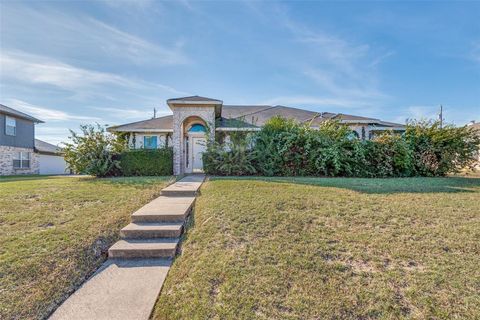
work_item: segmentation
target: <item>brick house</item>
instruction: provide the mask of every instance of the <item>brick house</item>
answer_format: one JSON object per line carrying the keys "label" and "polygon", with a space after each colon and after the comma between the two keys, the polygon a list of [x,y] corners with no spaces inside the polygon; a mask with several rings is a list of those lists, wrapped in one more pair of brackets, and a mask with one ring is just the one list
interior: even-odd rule
{"label": "brick house", "polygon": [[31,116],[6,106],[0,104],[0,175],[31,174],[39,174],[39,167],[38,158],[34,151],[35,144],[34,140],[35,134],[35,124],[44,122]]}
{"label": "brick house", "polygon": [[42,174],[64,174],[68,172],[61,148],[35,138],[35,125],[44,122],[29,115],[9,107],[0,104],[0,175]]}

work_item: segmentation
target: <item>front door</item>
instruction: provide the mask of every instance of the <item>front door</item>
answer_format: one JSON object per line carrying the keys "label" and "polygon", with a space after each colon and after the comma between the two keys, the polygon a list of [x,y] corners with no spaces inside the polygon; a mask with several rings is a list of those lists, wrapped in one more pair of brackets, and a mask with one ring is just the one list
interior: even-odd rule
{"label": "front door", "polygon": [[206,139],[201,137],[192,137],[192,162],[193,172],[203,172],[203,162],[202,155],[206,150]]}

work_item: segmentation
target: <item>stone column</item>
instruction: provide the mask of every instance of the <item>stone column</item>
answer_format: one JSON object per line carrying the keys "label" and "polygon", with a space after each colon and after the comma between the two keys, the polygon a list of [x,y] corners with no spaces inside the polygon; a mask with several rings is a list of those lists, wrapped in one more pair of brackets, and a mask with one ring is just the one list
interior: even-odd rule
{"label": "stone column", "polygon": [[174,175],[179,175],[183,173],[181,169],[182,159],[182,140],[183,136],[182,129],[182,123],[178,113],[177,108],[174,108],[173,113],[173,132],[172,136],[173,158],[173,169]]}
{"label": "stone column", "polygon": [[183,105],[181,106],[175,106],[172,108],[173,114],[173,128],[172,141],[174,157],[173,155],[174,164],[173,167],[174,175],[180,175],[184,173],[184,158],[183,151],[184,147],[183,124],[184,120],[190,117],[198,117],[205,121],[210,130],[210,137],[214,140],[215,132],[215,106],[187,106]]}

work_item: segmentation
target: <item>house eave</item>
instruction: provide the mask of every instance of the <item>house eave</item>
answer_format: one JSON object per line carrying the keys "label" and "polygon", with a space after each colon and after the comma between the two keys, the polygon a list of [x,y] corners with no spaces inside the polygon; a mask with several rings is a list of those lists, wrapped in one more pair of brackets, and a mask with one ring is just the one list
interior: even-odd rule
{"label": "house eave", "polygon": [[377,126],[371,126],[373,127],[369,130],[372,131],[386,131],[390,130],[395,131],[404,131],[407,129],[404,127],[395,127]]}
{"label": "house eave", "polygon": [[174,105],[213,105],[211,106],[219,105],[223,104],[223,101],[219,100],[205,101],[191,101],[173,100],[167,100],[167,103],[169,106]]}
{"label": "house eave", "polygon": [[369,124],[371,125],[375,123],[375,121],[381,121],[379,120],[374,120],[376,119],[370,120],[344,120],[340,119],[340,123],[351,124]]}
{"label": "house eave", "polygon": [[62,152],[55,152],[45,151],[41,151],[37,149],[34,149],[34,152],[38,154],[45,155],[56,156],[63,157],[64,155],[64,153]]}
{"label": "house eave", "polygon": [[123,132],[142,133],[148,132],[151,133],[172,133],[173,131],[173,129],[122,129],[108,128],[107,131],[110,132]]}
{"label": "house eave", "polygon": [[221,131],[225,132],[230,131],[259,131],[262,129],[258,127],[220,127],[215,129],[217,131]]}

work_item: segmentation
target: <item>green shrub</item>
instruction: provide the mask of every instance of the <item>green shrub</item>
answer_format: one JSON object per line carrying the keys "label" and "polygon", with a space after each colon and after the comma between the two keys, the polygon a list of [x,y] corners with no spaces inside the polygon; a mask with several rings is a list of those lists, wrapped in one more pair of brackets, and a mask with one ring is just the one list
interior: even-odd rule
{"label": "green shrub", "polygon": [[289,175],[289,176],[305,174],[306,155],[304,151],[305,139],[305,128],[299,125],[292,120],[288,120],[280,117],[272,117],[256,135],[254,139],[253,155],[256,166],[259,173],[266,176],[270,176]]}
{"label": "green shrub", "polygon": [[307,125],[301,124],[279,117],[274,117],[266,123],[262,129],[256,136],[254,150],[255,162],[258,172],[267,176],[294,176],[317,175],[342,176],[351,175],[354,170],[352,163],[352,155],[354,151],[355,144],[351,139],[351,130],[347,127],[333,121],[325,121],[319,130],[312,129]]}
{"label": "green shrub", "polygon": [[401,135],[393,133],[385,133],[369,141],[363,141],[363,156],[365,160],[365,167],[360,171],[362,172],[361,176],[370,177],[400,177],[411,176],[413,171],[413,164],[412,153],[408,145],[405,140]]}
{"label": "green shrub", "polygon": [[126,151],[122,152],[119,156],[120,170],[124,176],[158,176],[173,175],[173,149],[169,147],[165,148],[157,149],[142,149]]}
{"label": "green shrub", "polygon": [[92,125],[80,125],[81,135],[70,129],[71,136],[68,138],[72,141],[64,143],[64,158],[68,166],[74,173],[94,175],[101,177],[109,175],[118,168],[119,163],[114,158],[113,148],[118,148],[120,144],[117,140],[116,136],[106,133],[104,127],[97,124],[96,126]]}
{"label": "green shrub", "polygon": [[230,136],[230,142],[214,141],[210,141],[207,146],[207,150],[203,154],[203,164],[204,172],[208,174],[241,176],[242,175],[251,175],[257,173],[252,162],[253,158],[253,154],[249,147],[250,144],[248,136],[241,132],[233,132]]}
{"label": "green shrub", "polygon": [[389,177],[428,176],[440,176],[455,172],[473,163],[480,144],[480,138],[471,128],[448,126],[441,128],[437,122],[417,122],[408,124],[404,135],[391,132],[387,132],[369,141],[363,141],[353,137],[353,132],[349,127],[335,121],[324,121],[318,129],[312,129],[306,124],[301,124],[279,117],[272,117],[259,132],[252,134],[250,141],[228,145],[217,142],[210,145],[204,156],[204,168],[207,174],[234,175],[258,174],[268,176],[305,176]]}
{"label": "green shrub", "polygon": [[458,172],[462,169],[471,165],[475,162],[475,156],[478,151],[480,143],[480,137],[474,132],[473,128],[465,126],[461,127],[456,127],[452,125],[441,127],[440,122],[433,122],[421,121],[408,123],[405,134],[405,138],[413,154],[414,175],[427,176],[443,176],[449,173],[453,173]]}
{"label": "green shrub", "polygon": [[352,130],[346,126],[342,125],[335,121],[324,121],[318,130],[309,128],[308,131],[307,143],[305,147],[309,160],[308,162],[309,172],[312,175],[339,176],[353,176],[356,169],[355,164],[356,150],[357,140],[352,138]]}

